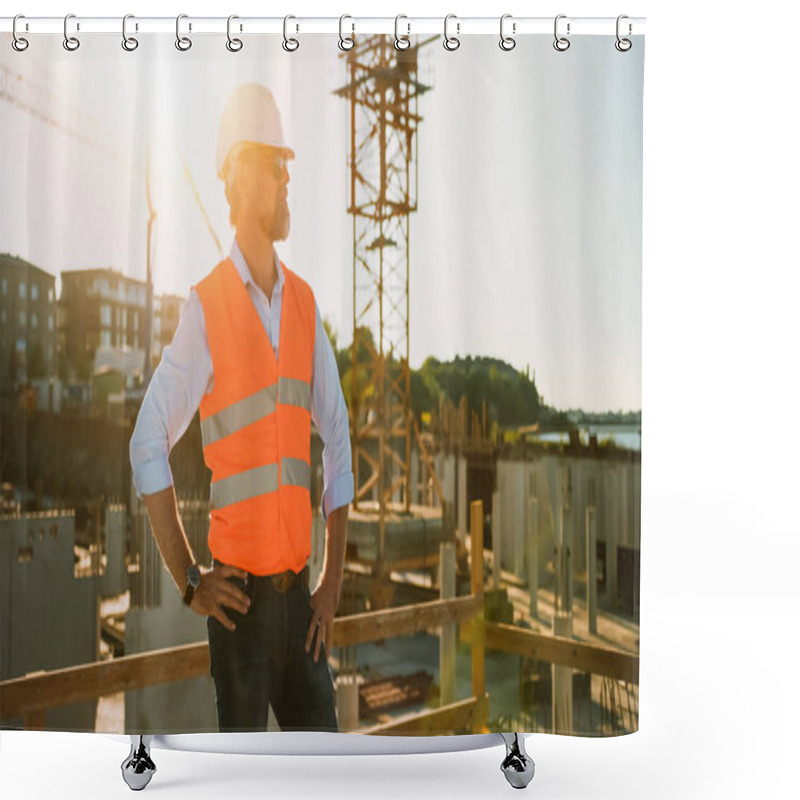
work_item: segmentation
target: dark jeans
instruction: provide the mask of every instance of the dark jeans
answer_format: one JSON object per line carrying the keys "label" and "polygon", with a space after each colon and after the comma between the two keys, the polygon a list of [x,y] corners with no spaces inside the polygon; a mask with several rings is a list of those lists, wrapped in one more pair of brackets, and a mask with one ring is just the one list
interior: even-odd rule
{"label": "dark jeans", "polygon": [[278,592],[267,577],[250,576],[247,582],[237,578],[228,578],[251,597],[251,606],[245,615],[226,607],[222,608],[237,627],[232,633],[213,616],[207,616],[211,669],[215,684],[219,731],[266,731],[270,703],[281,730],[316,730],[338,732],[332,679],[323,642],[321,646],[318,661],[314,662],[315,637],[309,653],[305,653],[305,642],[312,615],[309,589],[296,582],[284,595]]}

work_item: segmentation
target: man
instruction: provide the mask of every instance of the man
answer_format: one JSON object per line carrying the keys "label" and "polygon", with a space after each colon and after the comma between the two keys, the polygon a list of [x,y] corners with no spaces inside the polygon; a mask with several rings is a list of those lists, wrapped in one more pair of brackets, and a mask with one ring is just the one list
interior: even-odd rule
{"label": "man", "polygon": [[[206,616],[220,730],[266,730],[269,703],[281,728],[338,731],[331,678],[326,651],[340,597],[349,503],[354,498],[348,418],[335,360],[311,288],[277,259],[273,243],[287,239],[290,219],[287,202],[288,162],[295,154],[285,143],[279,111],[270,90],[259,84],[242,84],[232,93],[224,108],[219,131],[217,163],[236,232],[229,255],[189,292],[173,342],[166,348],[146,394],[130,444],[134,483],[145,503],[158,547],[184,601],[197,613]],[[211,471],[209,548],[213,558],[210,568],[197,565],[179,518],[167,455],[186,429],[199,405],[204,457]],[[311,547],[310,428],[312,418],[324,443],[322,508],[327,527],[324,565],[317,587],[309,592],[307,560]]]}

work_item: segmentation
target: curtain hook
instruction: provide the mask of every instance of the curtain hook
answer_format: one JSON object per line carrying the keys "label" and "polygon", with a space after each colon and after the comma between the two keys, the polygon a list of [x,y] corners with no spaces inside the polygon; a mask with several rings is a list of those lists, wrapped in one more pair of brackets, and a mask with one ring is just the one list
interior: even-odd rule
{"label": "curtain hook", "polygon": [[[130,52],[136,50],[139,44],[137,39],[133,37],[129,37],[127,34],[127,21],[134,18],[133,14],[128,14],[123,17],[122,30],[122,41],[121,45],[123,49]],[[136,30],[138,30],[138,23],[136,26]]]}
{"label": "curtain hook", "polygon": [[[632,43],[630,39],[620,37],[620,24],[622,19],[629,19],[628,15],[621,15],[617,18],[616,25],[616,39],[615,46],[618,51],[622,52],[626,52],[631,49]],[[628,27],[629,36],[632,32],[632,26],[629,22]]]}
{"label": "curtain hook", "polygon": [[[567,19],[567,15],[561,14],[556,16],[554,24],[554,34],[555,38],[553,47],[560,52],[563,52],[569,49],[571,42],[565,37],[560,37],[558,31],[558,24],[560,19]],[[571,26],[569,22],[567,24],[567,35],[569,35]]]}
{"label": "curtain hook", "polygon": [[[455,36],[452,37],[448,36],[448,21],[451,19],[457,19],[456,14],[449,14],[445,17],[444,24],[444,36],[443,45],[445,49],[451,52],[458,49],[460,45],[460,40]],[[456,22],[456,33],[460,33],[460,23]]]}
{"label": "curtain hook", "polygon": [[[395,37],[394,46],[396,50],[401,51],[409,49],[411,45],[410,39],[408,34],[401,37],[399,34],[399,21],[402,19],[408,19],[406,15],[398,15],[395,19]],[[408,24],[408,31],[410,35],[410,24]]]}
{"label": "curtain hook", "polygon": [[[187,14],[179,14],[176,19],[176,42],[175,44],[176,48],[182,51],[186,51],[192,47],[192,40],[186,36],[182,36],[180,30],[180,23],[181,19],[189,18]],[[189,29],[191,32],[191,24],[189,24]]]}
{"label": "curtain hook", "polygon": [[[75,51],[80,45],[80,41],[75,37],[68,36],[68,20],[77,16],[74,14],[67,14],[64,19],[64,38],[63,45],[66,50],[71,51]],[[77,30],[79,30],[79,25],[77,25]]]}
{"label": "curtain hook", "polygon": [[[16,51],[21,52],[27,49],[29,43],[27,39],[22,37],[19,37],[17,33],[17,19],[25,19],[25,15],[17,14],[13,20],[12,31],[13,37],[12,42],[12,46]],[[27,30],[27,23],[26,28]]]}
{"label": "curtain hook", "polygon": [[[231,21],[240,18],[236,15],[232,15],[228,17],[227,26],[227,38],[226,47],[231,52],[237,52],[242,49],[243,43],[241,39],[231,37]],[[241,32],[241,25],[240,30]]]}
{"label": "curtain hook", "polygon": [[[343,30],[343,23],[345,19],[352,19],[351,15],[345,14],[340,17],[339,24],[339,48],[343,51],[350,51],[355,45],[354,39],[350,36],[348,37],[344,37]],[[351,24],[351,33],[354,32],[354,24]]]}
{"label": "curtain hook", "polygon": [[[283,28],[283,36],[284,40],[282,44],[284,50],[288,52],[295,52],[299,47],[299,41],[295,38],[288,38],[287,33],[288,21],[296,19],[297,18],[291,15],[287,15],[284,19]],[[296,30],[300,29],[296,25]]]}
{"label": "curtain hook", "polygon": [[[506,36],[504,32],[504,24],[506,19],[512,18],[512,14],[504,14],[500,20],[500,41],[499,45],[502,50],[507,51],[513,50],[516,45],[516,42],[514,38],[510,36]],[[515,32],[515,23],[512,23],[512,32]]]}

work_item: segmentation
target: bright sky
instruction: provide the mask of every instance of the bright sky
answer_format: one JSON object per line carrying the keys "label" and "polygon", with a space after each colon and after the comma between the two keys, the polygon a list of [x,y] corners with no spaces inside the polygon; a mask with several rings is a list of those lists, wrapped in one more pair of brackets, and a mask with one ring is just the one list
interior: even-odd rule
{"label": "bright sky", "polygon": [[[426,356],[490,355],[523,369],[529,364],[546,402],[560,407],[609,410],[641,408],[641,234],[643,42],[624,55],[613,49],[614,36],[574,37],[568,53],[556,53],[550,36],[525,37],[510,54],[499,50],[496,36],[470,36],[451,54],[437,41],[425,47],[421,78],[435,87],[420,100],[418,212],[411,217],[410,327],[411,365],[417,368]],[[312,285],[322,312],[338,331],[340,344],[352,341],[352,219],[347,213],[347,104],[331,92],[347,81],[335,36],[305,36],[297,53],[285,54],[275,37],[250,37],[240,54],[227,53],[223,37],[196,36],[191,51],[178,53],[172,35],[149,34],[134,54],[122,51],[118,36],[88,36],[77,53],[66,53],[58,36],[38,38],[25,54],[2,53],[0,247],[58,275],[62,270],[109,266],[141,279],[145,277],[147,216],[144,159],[149,134],[155,211],[154,279],[156,291],[183,294],[221,258],[182,170],[185,159],[225,255],[233,236],[222,186],[214,173],[217,129],[224,100],[238,83],[257,80],[271,87],[282,113],[285,132],[296,153],[289,188],[292,229],[288,241],[277,245],[282,259]],[[58,129],[9,101],[9,94],[63,122]]]}

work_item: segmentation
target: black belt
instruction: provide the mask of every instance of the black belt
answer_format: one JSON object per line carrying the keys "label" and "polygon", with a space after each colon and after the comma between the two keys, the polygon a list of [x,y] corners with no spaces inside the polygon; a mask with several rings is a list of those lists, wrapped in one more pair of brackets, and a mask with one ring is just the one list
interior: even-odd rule
{"label": "black belt", "polygon": [[[300,584],[302,588],[307,588],[309,584],[309,567],[307,563],[300,573],[296,573],[291,570],[286,570],[282,572],[269,575],[256,575],[248,572],[245,584],[256,583],[262,581],[269,581],[274,589],[280,594],[284,594],[290,590],[296,583]],[[225,566],[225,563],[213,558],[214,565],[221,566]]]}

